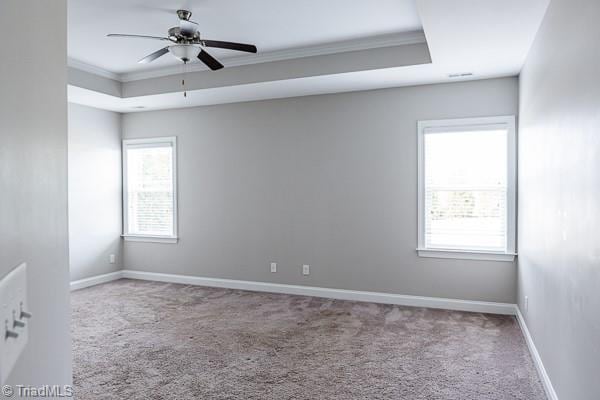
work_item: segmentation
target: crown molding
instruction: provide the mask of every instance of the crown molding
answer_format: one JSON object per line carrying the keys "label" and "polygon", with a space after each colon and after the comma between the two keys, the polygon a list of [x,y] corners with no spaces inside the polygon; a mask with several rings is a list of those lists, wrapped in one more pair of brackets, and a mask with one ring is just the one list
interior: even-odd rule
{"label": "crown molding", "polygon": [[121,76],[118,74],[104,69],[81,61],[68,57],[67,61],[67,65],[72,68],[92,74],[109,79],[115,80],[121,82]]}
{"label": "crown molding", "polygon": [[[385,35],[374,37],[298,48],[281,50],[264,53],[234,57],[221,60],[226,67],[231,67],[279,61],[347,52],[379,48],[423,43],[427,42],[423,31],[416,31],[406,33]],[[126,82],[156,78],[179,74],[181,73],[181,66],[178,65],[159,69],[126,73],[118,75],[120,82]],[[193,72],[208,71],[207,67],[200,63],[188,64],[187,71]]]}

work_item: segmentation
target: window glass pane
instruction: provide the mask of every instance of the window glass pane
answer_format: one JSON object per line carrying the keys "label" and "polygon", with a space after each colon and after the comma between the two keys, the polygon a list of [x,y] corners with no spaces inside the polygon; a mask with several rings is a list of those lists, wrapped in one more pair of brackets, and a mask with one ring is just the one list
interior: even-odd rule
{"label": "window glass pane", "polygon": [[506,251],[507,242],[507,130],[485,130],[479,131],[428,133],[424,136],[425,156],[425,247],[430,248]]}
{"label": "window glass pane", "polygon": [[173,209],[174,205],[173,180],[173,149],[170,144],[166,145],[145,147],[128,147],[127,152],[127,162],[128,234],[134,234],[172,236],[174,235]]}

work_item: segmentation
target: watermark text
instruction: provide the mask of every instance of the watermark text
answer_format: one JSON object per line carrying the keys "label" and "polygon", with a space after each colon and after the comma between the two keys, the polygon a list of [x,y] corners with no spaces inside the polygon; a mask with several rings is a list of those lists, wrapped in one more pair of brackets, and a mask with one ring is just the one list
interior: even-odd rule
{"label": "watermark text", "polygon": [[7,398],[69,398],[73,397],[73,389],[71,385],[45,385],[39,386],[17,385],[4,385],[1,391],[3,396]]}

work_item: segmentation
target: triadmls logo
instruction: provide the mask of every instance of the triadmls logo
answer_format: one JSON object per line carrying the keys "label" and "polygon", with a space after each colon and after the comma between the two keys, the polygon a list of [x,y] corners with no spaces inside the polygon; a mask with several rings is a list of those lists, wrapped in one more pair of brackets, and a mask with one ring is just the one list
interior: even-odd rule
{"label": "triadmls logo", "polygon": [[73,397],[73,389],[71,385],[47,385],[37,386],[15,385],[14,386],[6,385],[2,389],[2,394],[6,397],[12,397],[45,398],[68,398]]}

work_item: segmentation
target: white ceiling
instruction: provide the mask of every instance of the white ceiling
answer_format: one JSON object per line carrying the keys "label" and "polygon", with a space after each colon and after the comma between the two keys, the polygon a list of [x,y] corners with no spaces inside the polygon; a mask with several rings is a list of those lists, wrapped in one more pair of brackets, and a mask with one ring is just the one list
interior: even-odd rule
{"label": "white ceiling", "polygon": [[[215,81],[203,89],[191,89],[188,98],[182,98],[178,79],[171,75],[182,71],[173,67],[174,60],[165,56],[160,65],[151,65],[141,70],[136,61],[161,45],[141,40],[121,40],[104,38],[105,33],[113,32],[161,35],[162,31],[178,22],[166,10],[186,6],[184,0],[69,0],[69,57],[116,74],[122,89],[120,97],[90,91],[91,86],[69,87],[69,100],[77,103],[124,112],[151,110],[328,93],[332,93],[456,81],[448,75],[470,73],[458,81],[518,75],[544,16],[549,0],[301,0],[199,0],[186,2],[195,13],[192,19],[198,21],[207,38],[255,43],[263,54],[243,56],[241,61],[237,52],[213,52],[224,59],[225,69],[217,72],[194,70],[198,75],[199,82]],[[382,60],[376,57],[365,64],[359,53],[339,53],[344,51],[381,47],[399,56],[406,51],[412,31],[423,29],[432,63],[418,62],[372,67]],[[339,64],[352,67],[326,73],[319,57],[303,58],[316,54],[338,53]],[[131,94],[131,87],[144,88],[136,94]],[[269,62],[279,59],[291,60],[285,63]],[[290,71],[297,77],[283,78]],[[242,83],[248,75],[252,84]],[[128,19],[137,21],[128,26]],[[333,41],[335,45],[323,46]]]}
{"label": "white ceiling", "polygon": [[[148,65],[136,64],[139,59],[162,47],[163,43],[141,39],[128,39],[106,38],[107,33],[123,33],[165,36],[168,29],[179,24],[175,11],[181,7],[193,11],[192,19],[200,24],[200,31],[204,38],[208,39],[243,42],[255,44],[261,53],[392,34],[422,30],[415,0],[300,0],[101,0],[68,0],[69,29],[68,50],[70,58],[119,74],[176,65],[178,61],[173,57],[167,55]],[[225,50],[210,50],[217,58],[239,57],[241,53]]]}
{"label": "white ceiling", "polygon": [[417,0],[418,9],[423,21],[423,26],[434,65],[442,66],[450,73],[472,72],[474,75],[519,73],[540,25],[550,0]]}

